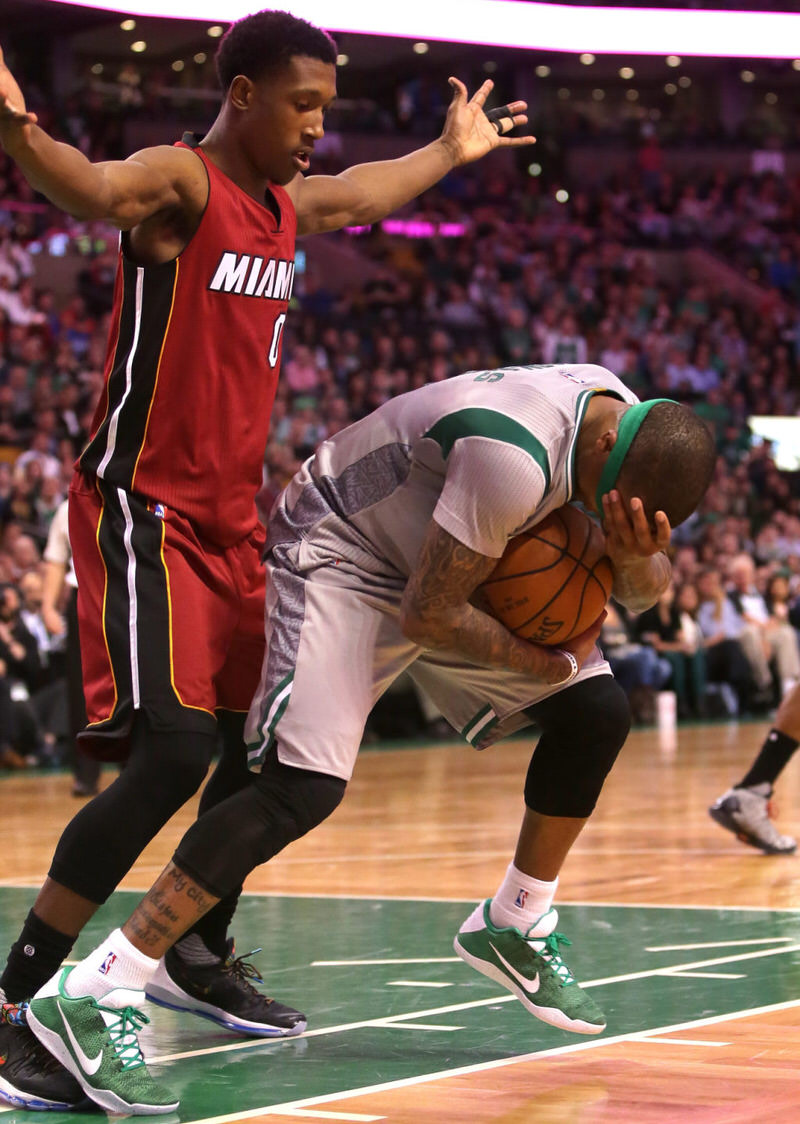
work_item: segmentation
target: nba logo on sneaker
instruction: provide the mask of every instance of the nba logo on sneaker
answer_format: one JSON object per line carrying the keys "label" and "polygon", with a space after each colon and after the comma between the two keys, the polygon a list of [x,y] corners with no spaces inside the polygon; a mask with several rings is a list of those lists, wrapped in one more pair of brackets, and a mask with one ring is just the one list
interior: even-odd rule
{"label": "nba logo on sneaker", "polygon": [[116,953],[109,952],[99,968],[99,973],[106,975],[110,970],[117,957]]}
{"label": "nba logo on sneaker", "polygon": [[523,909],[527,900],[528,895],[528,891],[521,887],[515,900],[515,906],[521,909]]}

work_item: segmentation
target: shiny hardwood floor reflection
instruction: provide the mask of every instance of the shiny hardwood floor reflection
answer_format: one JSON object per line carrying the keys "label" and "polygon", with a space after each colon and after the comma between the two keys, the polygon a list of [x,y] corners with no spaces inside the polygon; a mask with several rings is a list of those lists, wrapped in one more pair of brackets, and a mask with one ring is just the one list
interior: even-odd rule
{"label": "shiny hardwood floor reflection", "polygon": [[[726,1124],[760,1120],[800,1120],[800,1005],[800,973],[794,993],[760,1013],[742,1013],[683,1030],[600,1041],[577,1038],[570,1051],[539,1055],[428,1082],[318,1103],[317,1110],[334,1119],[382,1119],[397,1124],[458,1121],[556,1124],[581,1121]],[[327,823],[252,875],[246,889],[262,893],[477,899],[493,892],[511,856],[522,808],[522,789],[531,743],[521,739],[479,754],[457,743],[363,752],[344,803]],[[707,805],[744,772],[768,727],[765,723],[681,727],[675,736],[652,729],[634,730],[606,787],[595,814],[566,863],[558,896],[561,902],[727,907],[800,910],[800,857],[767,857],[739,843],[709,819]],[[45,872],[60,828],[81,804],[69,795],[68,776],[14,775],[3,778],[2,885],[37,886]],[[125,881],[127,889],[145,889],[169,858],[179,835],[194,817],[193,800],[148,848]],[[780,830],[800,836],[800,760],[790,763],[778,788]],[[267,1117],[272,1121],[298,1120],[291,1112]]]}

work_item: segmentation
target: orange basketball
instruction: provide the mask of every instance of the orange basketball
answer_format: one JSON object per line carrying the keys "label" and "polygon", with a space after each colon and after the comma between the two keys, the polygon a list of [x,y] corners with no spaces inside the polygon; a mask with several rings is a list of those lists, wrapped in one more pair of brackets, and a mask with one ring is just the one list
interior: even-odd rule
{"label": "orange basketball", "polygon": [[597,620],[610,597],[613,578],[611,563],[605,553],[605,535],[600,525],[577,507],[568,504],[553,512],[530,530],[512,538],[491,576],[482,585],[492,613],[519,637],[538,643],[557,646],[582,632]]}

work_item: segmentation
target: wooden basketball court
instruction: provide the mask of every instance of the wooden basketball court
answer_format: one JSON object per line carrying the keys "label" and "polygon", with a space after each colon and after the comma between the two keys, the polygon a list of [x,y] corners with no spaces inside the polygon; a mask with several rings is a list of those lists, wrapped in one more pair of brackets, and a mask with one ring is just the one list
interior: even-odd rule
{"label": "wooden basketball court", "polygon": [[[307,1011],[310,1028],[302,1038],[277,1042],[238,1039],[197,1018],[154,1008],[142,1042],[163,1080],[181,1096],[181,1122],[260,1120],[386,1121],[395,1124],[459,1121],[556,1124],[584,1122],[738,1124],[745,1121],[800,1120],[800,857],[767,857],[740,844],[708,818],[707,805],[741,775],[768,726],[732,723],[632,733],[591,821],[566,864],[558,897],[559,927],[573,942],[564,959],[607,1012],[609,1028],[598,1038],[567,1034],[532,1019],[510,995],[454,957],[451,938],[475,901],[493,892],[513,851],[531,741],[513,740],[480,754],[459,743],[364,750],[346,800],[330,821],[255,874],[236,919],[237,950],[262,947],[254,962],[266,975],[269,992]],[[45,871],[60,828],[77,807],[67,776],[8,776],[0,782],[4,799],[0,929],[3,951],[14,939]],[[147,849],[117,897],[100,911],[75,950],[79,955],[128,915],[137,897],[170,857],[174,843],[193,815],[193,804]],[[800,770],[793,761],[779,785],[781,830],[800,835]],[[3,1117],[30,1120],[30,1115],[8,1108]],[[72,1112],[62,1122],[97,1119]]]}

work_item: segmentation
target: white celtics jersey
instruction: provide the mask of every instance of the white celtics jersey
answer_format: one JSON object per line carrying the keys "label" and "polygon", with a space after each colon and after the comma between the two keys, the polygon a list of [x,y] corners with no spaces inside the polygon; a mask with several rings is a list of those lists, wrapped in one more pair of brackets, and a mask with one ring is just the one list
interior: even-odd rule
{"label": "white celtics jersey", "polygon": [[420,388],[384,403],[377,411],[326,440],[295,476],[272,510],[267,544],[284,565],[301,570],[331,564],[352,566],[386,580],[405,580],[413,568],[431,517],[465,546],[487,556],[500,557],[510,537],[530,527],[573,497],[577,432],[592,393],[603,391],[633,405],[639,400],[608,370],[594,364],[502,368],[468,373]]}

